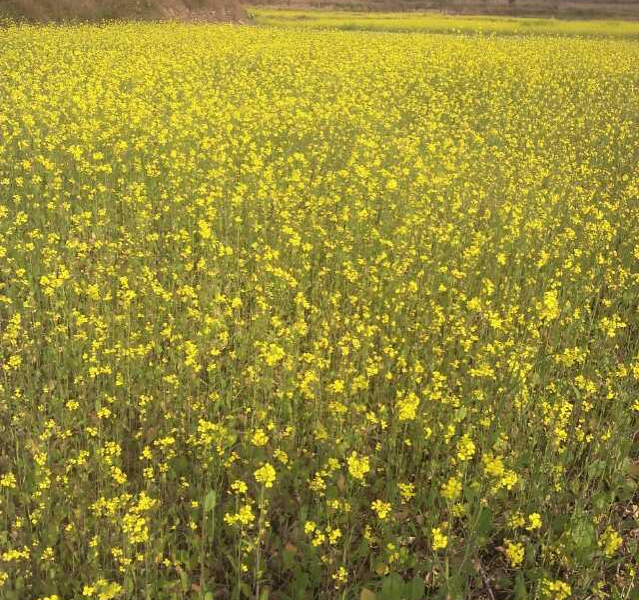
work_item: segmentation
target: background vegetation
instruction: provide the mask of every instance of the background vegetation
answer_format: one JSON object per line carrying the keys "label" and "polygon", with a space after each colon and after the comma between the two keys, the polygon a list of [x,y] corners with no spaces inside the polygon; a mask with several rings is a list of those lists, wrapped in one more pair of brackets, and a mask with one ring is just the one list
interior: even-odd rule
{"label": "background vegetation", "polygon": [[639,38],[639,21],[603,20],[572,20],[520,18],[492,16],[467,16],[463,18],[434,12],[416,13],[350,12],[346,11],[270,9],[265,7],[249,9],[255,23],[263,25],[300,28],[322,28],[364,31],[497,34],[504,35],[552,34],[572,36],[605,36]]}

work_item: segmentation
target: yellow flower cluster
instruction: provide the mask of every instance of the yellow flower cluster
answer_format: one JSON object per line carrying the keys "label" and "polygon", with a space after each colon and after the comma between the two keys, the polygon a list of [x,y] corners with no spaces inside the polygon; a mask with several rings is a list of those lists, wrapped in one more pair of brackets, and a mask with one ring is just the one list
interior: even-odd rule
{"label": "yellow flower cluster", "polygon": [[440,528],[436,527],[431,530],[432,542],[432,546],[435,551],[446,549],[448,545],[448,536],[444,534]]}
{"label": "yellow flower cluster", "polygon": [[365,475],[370,471],[369,456],[358,456],[357,452],[352,452],[347,461],[349,472],[354,479],[363,482]]}
{"label": "yellow flower cluster", "polygon": [[515,542],[507,539],[504,541],[505,545],[505,555],[509,562],[512,567],[516,567],[522,563],[524,556],[525,551],[524,547],[521,543]]}
{"label": "yellow flower cluster", "polygon": [[237,513],[233,514],[227,513],[224,517],[224,522],[231,526],[238,525],[242,527],[249,527],[256,518],[250,505],[246,504],[241,506]]}
{"label": "yellow flower cluster", "polygon": [[392,509],[391,503],[383,502],[382,500],[376,499],[371,505],[372,510],[376,513],[377,516],[381,521],[386,520]]}
{"label": "yellow flower cluster", "polygon": [[453,476],[442,486],[441,490],[441,494],[445,499],[450,500],[454,500],[460,496],[462,491],[462,485],[461,481],[456,477],[458,476]]}
{"label": "yellow flower cluster", "polygon": [[542,582],[542,592],[544,597],[555,600],[565,600],[571,596],[572,590],[570,585],[560,580],[552,580],[544,579]]}
{"label": "yellow flower cluster", "polygon": [[617,531],[608,526],[599,538],[598,543],[606,556],[611,558],[616,553],[624,541]]}
{"label": "yellow flower cluster", "polygon": [[255,471],[254,476],[257,483],[264,485],[265,488],[271,488],[276,478],[276,472],[273,466],[269,463],[265,463],[264,465]]}

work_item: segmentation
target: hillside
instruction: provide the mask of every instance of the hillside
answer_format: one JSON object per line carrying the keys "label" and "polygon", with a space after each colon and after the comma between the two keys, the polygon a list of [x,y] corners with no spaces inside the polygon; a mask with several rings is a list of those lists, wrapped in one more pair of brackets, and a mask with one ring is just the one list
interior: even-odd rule
{"label": "hillside", "polygon": [[93,21],[99,20],[123,18],[148,19],[161,19],[172,18],[188,20],[241,20],[245,15],[238,0],[0,0],[0,17],[42,22],[68,20]]}

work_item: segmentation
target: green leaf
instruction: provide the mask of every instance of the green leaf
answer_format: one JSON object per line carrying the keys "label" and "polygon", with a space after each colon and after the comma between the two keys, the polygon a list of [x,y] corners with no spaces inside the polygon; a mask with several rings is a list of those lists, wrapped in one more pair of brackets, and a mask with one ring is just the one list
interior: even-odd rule
{"label": "green leaf", "polygon": [[599,459],[592,462],[587,468],[587,473],[590,479],[598,478],[602,476],[606,469],[606,462]]}
{"label": "green leaf", "polygon": [[492,513],[490,509],[486,507],[482,507],[478,516],[475,530],[476,542],[477,547],[482,547],[486,545],[490,537],[490,533],[493,526]]}
{"label": "green leaf", "polygon": [[479,515],[476,530],[477,536],[485,536],[491,531],[492,527],[492,513],[490,509],[486,507],[482,507]]}
{"label": "green leaf", "polygon": [[521,571],[517,573],[515,581],[514,596],[514,600],[527,600],[528,596],[523,573]]}
{"label": "green leaf", "polygon": [[627,479],[624,483],[624,485],[620,487],[617,493],[617,496],[620,501],[625,502],[630,501],[634,496],[639,484],[631,479]]}
{"label": "green leaf", "polygon": [[584,518],[576,522],[571,529],[571,538],[577,550],[584,551],[591,550],[596,544],[596,531],[594,525],[586,519],[584,514]]}
{"label": "green leaf", "polygon": [[553,531],[560,534],[564,531],[570,518],[565,514],[559,514],[552,519],[551,526]]}
{"label": "green leaf", "polygon": [[204,600],[214,600],[214,596],[212,592],[210,591],[206,593],[204,597]]}
{"label": "green leaf", "polygon": [[468,412],[466,407],[462,405],[456,412],[456,420],[460,422],[464,420],[467,415]]}
{"label": "green leaf", "polygon": [[381,600],[403,600],[404,584],[404,580],[399,574],[391,574],[382,580],[381,595]]}
{"label": "green leaf", "polygon": [[613,501],[613,495],[608,492],[599,492],[593,496],[592,501],[593,508],[598,512],[603,512],[607,510]]}
{"label": "green leaf", "polygon": [[299,598],[303,598],[308,596],[307,590],[308,590],[310,583],[310,578],[309,574],[305,572],[301,569],[298,569],[293,580],[293,588],[294,592],[293,596],[296,600]]}
{"label": "green leaf", "polygon": [[190,587],[190,585],[187,573],[183,570],[179,568],[178,572],[180,579],[181,588],[183,593],[186,594]]}
{"label": "green leaf", "polygon": [[217,499],[217,495],[215,490],[211,490],[206,496],[204,500],[204,512],[210,512],[214,511],[216,504]]}
{"label": "green leaf", "polygon": [[433,598],[437,600],[464,600],[464,594],[463,579],[458,575],[452,575],[445,581],[442,584]]}
{"label": "green leaf", "polygon": [[295,553],[292,552],[286,549],[282,550],[282,557],[284,568],[288,570],[292,570],[297,563],[296,557]]}
{"label": "green leaf", "polygon": [[423,579],[416,575],[411,581],[405,584],[404,593],[406,600],[423,600],[425,597],[425,585]]}

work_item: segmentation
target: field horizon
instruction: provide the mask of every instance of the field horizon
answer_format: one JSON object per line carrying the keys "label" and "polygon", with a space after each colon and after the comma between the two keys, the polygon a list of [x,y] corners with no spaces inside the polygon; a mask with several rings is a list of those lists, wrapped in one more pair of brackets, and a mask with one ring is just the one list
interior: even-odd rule
{"label": "field horizon", "polygon": [[131,19],[142,20],[165,19],[188,21],[246,21],[246,10],[289,11],[309,11],[313,13],[328,13],[332,11],[379,18],[382,13],[394,13],[405,18],[423,13],[449,18],[454,17],[498,17],[596,21],[604,20],[639,21],[639,0],[619,0],[615,2],[600,2],[593,0],[400,0],[334,0],[328,1],[292,0],[288,2],[249,1],[243,3],[235,0],[0,0],[0,18],[9,18],[34,22],[77,21],[96,21],[118,19]]}

